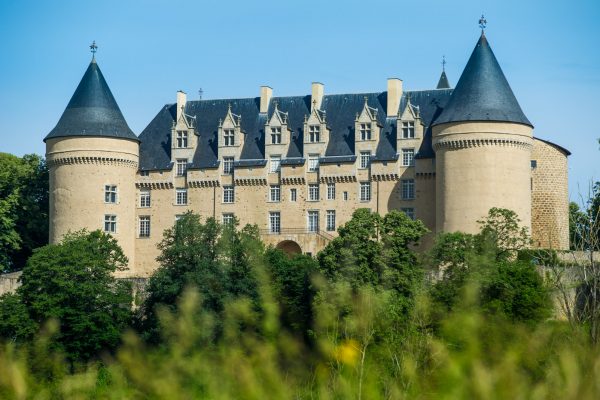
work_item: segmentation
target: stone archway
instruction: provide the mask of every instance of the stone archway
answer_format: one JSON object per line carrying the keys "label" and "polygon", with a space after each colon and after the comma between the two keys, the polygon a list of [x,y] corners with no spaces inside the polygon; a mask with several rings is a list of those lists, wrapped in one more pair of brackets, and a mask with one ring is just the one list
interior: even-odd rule
{"label": "stone archway", "polygon": [[295,254],[301,254],[302,252],[300,245],[296,242],[291,240],[285,240],[277,244],[276,248],[279,249],[283,251],[290,256],[294,255]]}

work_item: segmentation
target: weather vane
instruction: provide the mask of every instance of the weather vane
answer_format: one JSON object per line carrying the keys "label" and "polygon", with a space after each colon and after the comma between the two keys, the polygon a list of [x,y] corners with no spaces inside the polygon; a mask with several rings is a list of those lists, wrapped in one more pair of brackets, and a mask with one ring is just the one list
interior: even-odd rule
{"label": "weather vane", "polygon": [[98,48],[98,47],[95,42],[95,39],[92,44],[89,46],[90,50],[92,53],[93,55],[93,59],[95,56],[95,54]]}
{"label": "weather vane", "polygon": [[479,25],[482,31],[482,34],[485,29],[487,24],[487,20],[485,18],[483,14],[479,20]]}
{"label": "weather vane", "polygon": [[442,63],[443,71],[444,73],[445,71],[445,67],[446,63],[447,63],[445,59],[445,55],[443,55],[441,65]]}

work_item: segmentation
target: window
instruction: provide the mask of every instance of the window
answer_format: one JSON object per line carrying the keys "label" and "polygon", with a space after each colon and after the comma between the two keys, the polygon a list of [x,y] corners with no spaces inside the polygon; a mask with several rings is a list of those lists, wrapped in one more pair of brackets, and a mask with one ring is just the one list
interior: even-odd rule
{"label": "window", "polygon": [[177,131],[177,135],[176,146],[178,148],[187,148],[188,146],[188,132],[186,131]]}
{"label": "window", "polygon": [[281,160],[281,156],[279,155],[274,155],[270,157],[270,171],[271,173],[275,173],[280,171]]}
{"label": "window", "polygon": [[181,189],[176,189],[176,205],[187,205],[187,189],[179,188]]}
{"label": "window", "polygon": [[269,233],[277,233],[277,234],[281,232],[281,221],[280,212],[269,212]]}
{"label": "window", "polygon": [[177,176],[183,176],[185,175],[187,170],[187,166],[188,160],[186,159],[177,159],[176,162],[176,172]]}
{"label": "window", "polygon": [[144,176],[145,177],[149,176],[149,171],[147,170],[144,170],[140,171],[140,176]]}
{"label": "window", "polygon": [[415,196],[414,179],[405,179],[401,181],[401,196],[403,200],[410,200],[414,199]]}
{"label": "window", "polygon": [[360,182],[360,201],[370,201],[371,199],[371,186],[370,182]]}
{"label": "window", "polygon": [[231,175],[233,173],[234,169],[234,157],[223,157],[223,174],[227,175]]}
{"label": "window", "polygon": [[310,184],[308,185],[309,197],[308,201],[318,201],[319,199],[319,184]]}
{"label": "window", "polygon": [[318,232],[319,230],[319,212],[315,210],[310,210],[312,211],[308,211],[308,220],[307,227],[309,232]]}
{"label": "window", "polygon": [[411,148],[409,149],[402,149],[402,165],[405,166],[414,166],[414,160],[415,150]]}
{"label": "window", "polygon": [[271,130],[271,144],[281,144],[282,140],[281,127],[272,127]]}
{"label": "window", "polygon": [[402,138],[404,139],[415,138],[414,122],[410,121],[408,122],[402,122]]}
{"label": "window", "polygon": [[227,185],[223,186],[223,203],[234,203],[234,187],[231,185]]}
{"label": "window", "polygon": [[104,222],[104,232],[109,233],[116,233],[116,227],[117,223],[116,219],[116,215],[105,215]]}
{"label": "window", "polygon": [[150,191],[148,190],[144,190],[140,192],[140,207],[150,207],[151,205],[151,198]]}
{"label": "window", "polygon": [[140,216],[139,219],[139,237],[150,237],[150,216]]}
{"label": "window", "polygon": [[105,203],[116,203],[117,201],[117,186],[115,185],[105,185]]}
{"label": "window", "polygon": [[327,183],[327,200],[335,200],[336,191],[335,188],[335,183],[331,182],[329,183]]}
{"label": "window", "polygon": [[326,215],[326,230],[329,231],[335,231],[336,221],[336,214],[335,210],[327,210]]}
{"label": "window", "polygon": [[293,202],[297,201],[297,189],[293,188],[291,189],[290,190],[290,201],[294,201]]}
{"label": "window", "polygon": [[310,125],[309,128],[309,142],[313,143],[315,142],[319,142],[320,140],[320,126],[318,125]]}
{"label": "window", "polygon": [[224,146],[234,146],[234,130],[232,129],[224,129],[223,132]]}
{"label": "window", "polygon": [[223,225],[225,225],[232,224],[234,221],[234,214],[232,213],[225,213],[223,214],[222,215],[222,221]]}
{"label": "window", "polygon": [[405,213],[410,219],[415,220],[415,215],[414,208],[401,208],[401,211]]}
{"label": "window", "polygon": [[360,167],[361,169],[365,169],[369,167],[370,163],[370,159],[371,155],[370,152],[366,151],[361,151],[360,154]]}
{"label": "window", "polygon": [[371,140],[371,123],[361,123],[360,126],[360,136],[361,140],[365,141],[367,140]]}
{"label": "window", "polygon": [[309,154],[308,159],[308,168],[309,172],[314,172],[318,170],[319,166],[319,155],[317,154]]}
{"label": "window", "polygon": [[270,188],[269,201],[274,202],[280,202],[281,198],[281,194],[280,185],[271,185]]}
{"label": "window", "polygon": [[343,193],[343,199],[344,201],[348,201],[348,193],[349,192],[345,191]]}

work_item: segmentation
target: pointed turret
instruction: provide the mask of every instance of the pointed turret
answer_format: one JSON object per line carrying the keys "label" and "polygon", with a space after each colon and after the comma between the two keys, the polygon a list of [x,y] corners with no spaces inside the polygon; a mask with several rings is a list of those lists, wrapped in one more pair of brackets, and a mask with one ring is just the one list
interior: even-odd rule
{"label": "pointed turret", "polygon": [[450,85],[446,74],[445,71],[442,71],[440,78],[437,85],[436,89],[450,89],[451,87]]}
{"label": "pointed turret", "polygon": [[511,122],[532,126],[519,105],[508,82],[505,77],[483,31],[480,37],[446,107],[434,123],[436,125],[454,122],[477,121],[488,121]]}
{"label": "pointed turret", "polygon": [[132,132],[124,118],[94,58],[91,62],[55,128],[45,137],[44,141],[51,138],[77,136],[96,136],[138,140],[136,135]]}

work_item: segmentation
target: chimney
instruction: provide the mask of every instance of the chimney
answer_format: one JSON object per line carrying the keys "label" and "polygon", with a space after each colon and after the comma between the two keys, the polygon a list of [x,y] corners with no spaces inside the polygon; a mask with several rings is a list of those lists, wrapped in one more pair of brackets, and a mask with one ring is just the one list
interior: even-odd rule
{"label": "chimney", "polygon": [[261,86],[260,91],[260,113],[267,113],[268,111],[269,104],[272,97],[273,90],[271,87],[267,86]]}
{"label": "chimney", "polygon": [[318,109],[322,108],[321,107],[322,101],[324,94],[324,85],[321,83],[317,82],[313,82],[312,84],[311,97],[311,110],[315,107]]}
{"label": "chimney", "polygon": [[185,107],[187,101],[186,94],[186,93],[180,90],[177,93],[177,120],[178,122],[183,112],[183,108]]}
{"label": "chimney", "polygon": [[387,117],[394,117],[398,115],[400,103],[403,91],[403,80],[396,78],[389,78],[387,81]]}

